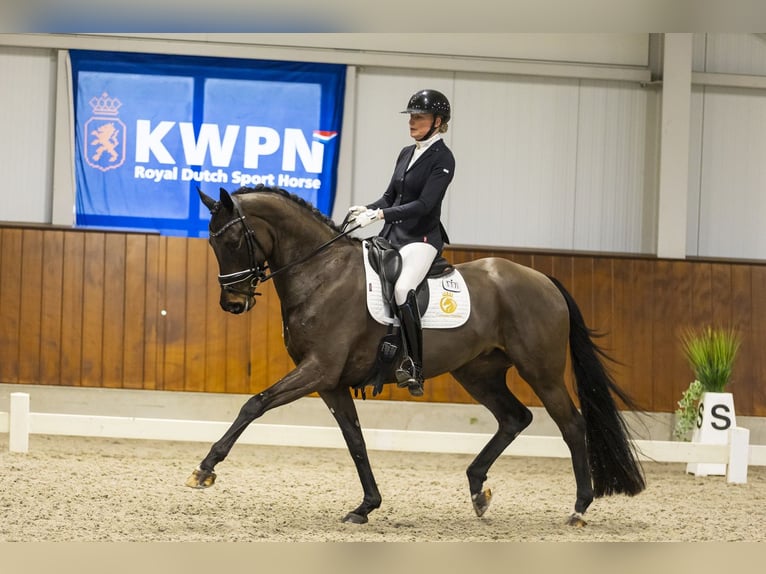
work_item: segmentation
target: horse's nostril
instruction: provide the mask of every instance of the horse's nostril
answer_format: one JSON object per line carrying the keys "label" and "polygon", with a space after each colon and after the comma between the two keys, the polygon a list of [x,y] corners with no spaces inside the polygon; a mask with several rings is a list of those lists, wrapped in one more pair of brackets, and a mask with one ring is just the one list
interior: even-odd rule
{"label": "horse's nostril", "polygon": [[223,310],[227,312],[235,314],[239,314],[243,312],[246,308],[245,304],[241,302],[221,301],[220,304]]}

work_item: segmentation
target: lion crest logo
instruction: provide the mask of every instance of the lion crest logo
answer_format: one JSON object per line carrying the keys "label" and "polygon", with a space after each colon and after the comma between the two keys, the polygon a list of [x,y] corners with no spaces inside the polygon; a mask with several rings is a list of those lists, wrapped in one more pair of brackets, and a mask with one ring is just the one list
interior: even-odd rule
{"label": "lion crest logo", "polygon": [[93,97],[89,102],[93,110],[93,115],[84,125],[85,159],[88,165],[98,170],[105,171],[118,168],[124,164],[125,158],[125,140],[126,126],[117,116],[122,103],[116,98],[110,97],[106,91],[99,97]]}

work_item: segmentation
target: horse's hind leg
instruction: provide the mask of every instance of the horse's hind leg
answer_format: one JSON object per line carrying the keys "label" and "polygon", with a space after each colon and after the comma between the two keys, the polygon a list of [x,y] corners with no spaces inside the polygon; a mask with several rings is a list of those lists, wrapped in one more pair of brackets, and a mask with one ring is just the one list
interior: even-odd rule
{"label": "horse's hind leg", "polygon": [[507,388],[505,377],[508,368],[507,359],[499,356],[479,358],[451,373],[473,398],[490,410],[498,422],[498,430],[467,468],[467,475],[472,502],[477,516],[482,516],[486,511],[490,503],[491,493],[489,489],[483,490],[488,470],[505,449],[532,420],[532,413]]}
{"label": "horse's hind leg", "polygon": [[585,437],[585,421],[575,406],[566,388],[563,377],[554,377],[549,380],[527,380],[542,402],[547,411],[560,430],[564,441],[567,445],[570,451],[577,489],[575,507],[575,513],[569,518],[569,524],[575,526],[582,526],[586,524],[581,515],[587,510],[593,500],[594,495]]}

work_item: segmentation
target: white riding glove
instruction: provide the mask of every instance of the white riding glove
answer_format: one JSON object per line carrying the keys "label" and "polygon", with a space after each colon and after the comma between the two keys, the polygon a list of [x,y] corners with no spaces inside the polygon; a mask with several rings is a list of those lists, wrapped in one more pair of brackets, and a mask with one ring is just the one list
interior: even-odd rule
{"label": "white riding glove", "polygon": [[367,209],[366,211],[356,216],[355,223],[359,225],[360,228],[363,228],[376,221],[383,218],[382,212],[383,211],[379,209],[375,210],[371,209]]}
{"label": "white riding glove", "polygon": [[367,207],[362,205],[354,205],[356,206],[351,206],[348,211],[350,217],[353,218],[359,215],[367,210]]}

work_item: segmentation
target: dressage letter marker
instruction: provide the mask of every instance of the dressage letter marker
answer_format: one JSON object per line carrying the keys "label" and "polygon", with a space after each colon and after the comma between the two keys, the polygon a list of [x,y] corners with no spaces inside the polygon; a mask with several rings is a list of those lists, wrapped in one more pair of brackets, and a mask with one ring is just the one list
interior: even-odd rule
{"label": "dressage letter marker", "polygon": [[[708,444],[719,444],[724,445],[729,443],[729,430],[736,427],[736,420],[734,410],[733,397],[731,393],[704,392],[700,400],[697,426],[693,433],[692,442]],[[725,463],[688,463],[686,472],[701,476],[716,475],[725,476],[727,472]]]}

